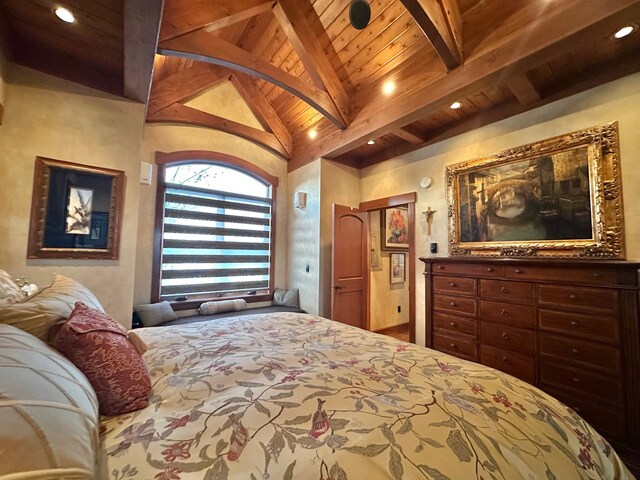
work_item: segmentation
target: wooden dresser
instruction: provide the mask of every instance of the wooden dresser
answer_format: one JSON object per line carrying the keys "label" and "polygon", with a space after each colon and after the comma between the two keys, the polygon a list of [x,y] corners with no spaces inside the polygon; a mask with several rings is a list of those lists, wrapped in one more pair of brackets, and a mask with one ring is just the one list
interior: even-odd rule
{"label": "wooden dresser", "polygon": [[532,383],[570,406],[604,435],[613,440],[636,446],[640,444],[640,336],[638,322],[638,263],[621,261],[460,258],[420,258],[425,264],[426,296],[426,345],[437,350],[493,367]]}

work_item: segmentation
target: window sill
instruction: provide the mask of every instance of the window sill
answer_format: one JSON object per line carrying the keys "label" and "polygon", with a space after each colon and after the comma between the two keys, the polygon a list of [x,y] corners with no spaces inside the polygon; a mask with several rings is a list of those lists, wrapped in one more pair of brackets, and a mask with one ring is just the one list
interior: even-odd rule
{"label": "window sill", "polygon": [[271,301],[274,295],[265,293],[265,294],[238,296],[221,297],[201,298],[183,301],[168,301],[174,311],[195,309],[199,308],[201,304],[205,302],[230,300],[239,299],[244,299],[247,303],[251,303]]}

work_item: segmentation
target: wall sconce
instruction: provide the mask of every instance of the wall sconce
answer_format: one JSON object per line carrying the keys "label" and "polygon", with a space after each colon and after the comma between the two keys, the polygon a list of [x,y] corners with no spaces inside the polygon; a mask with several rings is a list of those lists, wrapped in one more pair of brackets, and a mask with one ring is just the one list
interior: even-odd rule
{"label": "wall sconce", "polygon": [[307,192],[303,192],[299,191],[301,192],[296,192],[294,195],[294,206],[295,208],[299,208],[301,209],[306,207],[307,196]]}

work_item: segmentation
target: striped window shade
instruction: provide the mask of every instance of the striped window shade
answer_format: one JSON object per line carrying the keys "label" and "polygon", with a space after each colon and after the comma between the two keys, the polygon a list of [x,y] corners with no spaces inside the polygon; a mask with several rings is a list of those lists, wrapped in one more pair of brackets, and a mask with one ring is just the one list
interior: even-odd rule
{"label": "striped window shade", "polygon": [[270,288],[270,257],[272,233],[272,189],[270,185],[235,168],[200,163],[168,167],[165,171],[160,282],[160,300],[193,299],[268,293]]}

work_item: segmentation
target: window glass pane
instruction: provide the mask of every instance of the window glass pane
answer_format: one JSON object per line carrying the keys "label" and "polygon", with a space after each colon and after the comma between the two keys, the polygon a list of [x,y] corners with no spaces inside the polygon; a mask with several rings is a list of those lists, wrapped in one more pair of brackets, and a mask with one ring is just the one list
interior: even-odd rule
{"label": "window glass pane", "polygon": [[240,171],[224,166],[200,163],[191,163],[166,168],[165,181],[169,183],[243,194],[264,197],[269,197],[269,186],[258,180]]}

